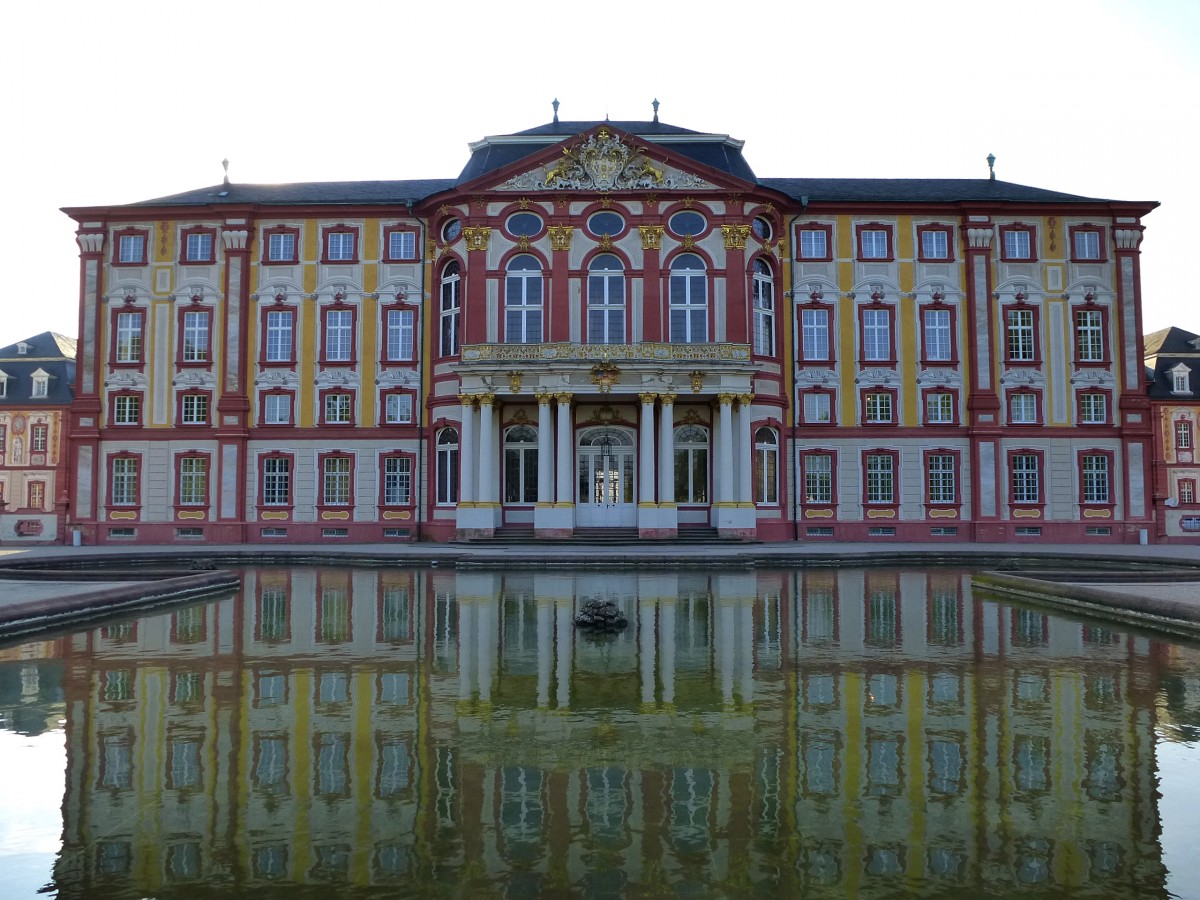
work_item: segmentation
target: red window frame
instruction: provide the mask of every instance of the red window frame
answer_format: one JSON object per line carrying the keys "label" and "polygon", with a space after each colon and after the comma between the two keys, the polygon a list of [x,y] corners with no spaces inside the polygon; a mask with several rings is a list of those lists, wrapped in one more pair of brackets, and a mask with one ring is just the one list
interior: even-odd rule
{"label": "red window frame", "polygon": [[[177,315],[176,365],[180,367],[211,367],[213,363],[213,311],[211,307],[201,305],[198,300],[193,300],[192,304],[179,308]],[[205,359],[201,360],[185,360],[185,327],[186,317],[193,314],[203,314],[207,318],[206,341],[203,351]]]}
{"label": "red window frame", "polygon": [[[1078,497],[1081,508],[1085,507],[1089,509],[1112,509],[1116,506],[1115,485],[1115,453],[1111,450],[1099,448],[1089,448],[1079,450],[1076,455],[1076,462],[1078,486]],[[1107,501],[1089,501],[1085,499],[1084,457],[1102,457],[1106,459]]]}
{"label": "red window frame", "polygon": [[[1197,500],[1197,480],[1194,478],[1180,478],[1177,482],[1177,497],[1180,504],[1186,506],[1191,506],[1196,504]],[[1185,490],[1187,495],[1185,498]]]}
{"label": "red window frame", "polygon": [[[319,421],[322,426],[337,427],[354,427],[357,417],[357,392],[354,388],[336,387],[319,391]],[[326,398],[332,395],[348,395],[350,399],[350,416],[348,422],[330,421],[327,417]]]}
{"label": "red window frame", "polygon": [[[144,405],[144,396],[141,392],[133,391],[120,391],[108,395],[108,424],[113,427],[124,428],[140,427],[143,421]],[[117,407],[117,399],[122,397],[134,398],[137,403],[137,416],[135,422],[119,422],[116,417]]]}
{"label": "red window frame", "polygon": [[[358,324],[358,310],[355,306],[345,303],[339,293],[331,304],[321,307],[320,312],[321,335],[320,346],[320,365],[328,367],[334,367],[353,366],[357,364]],[[330,359],[328,355],[329,344],[328,337],[328,323],[331,313],[346,313],[350,313],[350,338],[349,357],[345,359]]]}
{"label": "red window frame", "polygon": [[[1032,427],[1044,424],[1043,394],[1042,390],[1026,387],[1008,389],[1005,395],[1005,425],[1023,427]],[[1034,397],[1035,413],[1035,420],[1031,422],[1019,422],[1013,421],[1011,399],[1017,395]]]}
{"label": "red window frame", "polygon": [[[860,460],[860,469],[862,478],[861,491],[861,498],[864,509],[888,509],[897,510],[900,504],[900,466],[899,451],[885,448],[862,449]],[[892,497],[890,501],[870,500],[868,458],[878,456],[889,457],[892,462]]]}
{"label": "red window frame", "polygon": [[[897,360],[896,334],[897,316],[897,308],[893,305],[874,300],[870,303],[860,306],[858,312],[859,361],[861,367],[895,367]],[[865,314],[869,311],[885,311],[888,315],[888,332],[889,338],[888,357],[880,359],[866,359],[866,331]]]}
{"label": "red window frame", "polygon": [[[331,450],[317,454],[317,473],[318,481],[315,502],[316,508],[320,511],[343,511],[355,509],[356,491],[356,467],[357,459],[354,453],[343,450]],[[349,459],[348,486],[348,503],[327,503],[325,497],[325,481],[326,477],[325,464],[332,459]]]}
{"label": "red window frame", "polygon": [[[1045,505],[1047,472],[1045,462],[1045,451],[1025,448],[1012,448],[1007,450],[1006,457],[1006,467],[1007,495],[1010,508],[1015,509],[1036,509],[1040,511]],[[1032,456],[1038,459],[1038,496],[1036,501],[1017,501],[1014,496],[1013,459],[1019,456]]]}
{"label": "red window frame", "polygon": [[[187,227],[180,230],[179,256],[178,261],[180,265],[210,265],[216,262],[217,244],[217,233],[215,228],[209,227],[197,226],[193,227]],[[194,259],[189,256],[188,249],[188,237],[194,235],[205,235],[210,236],[209,253],[207,257]]]}
{"label": "red window frame", "polygon": [[[213,486],[213,476],[212,453],[208,451],[191,450],[174,453],[174,507],[177,514],[181,511],[207,511],[212,507]],[[205,487],[205,497],[203,503],[183,503],[181,460],[186,458],[204,459],[206,464],[205,473],[206,482]]]}
{"label": "red window frame", "polygon": [[49,424],[39,423],[30,425],[30,453],[46,453],[49,449]]}
{"label": "red window frame", "polygon": [[[856,233],[856,246],[857,258],[858,262],[875,263],[893,262],[895,258],[895,226],[891,224],[876,222],[856,223],[855,227]],[[864,252],[863,240],[865,232],[885,231],[886,251],[885,256],[879,256],[867,257]]]}
{"label": "red window frame", "polygon": [[[286,512],[289,518],[294,507],[296,487],[296,467],[294,454],[275,451],[259,454],[256,460],[257,480],[257,507],[260,512],[265,511]],[[265,471],[265,464],[266,460],[287,460],[289,464],[288,481],[288,496],[286,504],[276,504],[268,505],[264,503]]]}
{"label": "red window frame", "polygon": [[[1192,421],[1183,417],[1174,419],[1172,434],[1175,450],[1192,450],[1195,446],[1195,436]],[[1186,442],[1180,439],[1182,435],[1186,435]]]}
{"label": "red window frame", "polygon": [[[825,572],[816,570],[809,570],[803,578],[800,593],[802,608],[800,629],[802,642],[807,643],[812,639],[810,626],[813,599],[816,593],[820,591],[828,594],[832,602],[832,635],[829,642],[836,646],[840,640],[840,601],[839,580],[836,573]],[[806,707],[810,707],[808,684],[805,683],[804,700]],[[837,702],[838,681],[834,678],[835,705]]]}
{"label": "red window frame", "polygon": [[[148,265],[149,260],[150,238],[150,229],[130,227],[113,231],[112,256],[111,265],[115,267],[135,267]],[[121,261],[120,254],[121,237],[141,236],[142,240],[142,251],[141,258],[136,261]]]}
{"label": "red window frame", "polygon": [[[1013,223],[999,226],[999,239],[1000,260],[1006,262],[1027,262],[1032,263],[1038,261],[1037,235],[1036,226],[1022,223]],[[1028,233],[1029,257],[1009,256],[1005,236],[1010,233],[1017,233],[1021,232]]]}
{"label": "red window frame", "polygon": [[[406,427],[415,424],[417,405],[416,391],[406,389],[389,389],[381,392],[379,407],[379,425],[389,427]],[[405,422],[391,422],[387,420],[387,399],[392,396],[407,396],[411,398],[411,415],[409,420]]]}
{"label": "red window frame", "polygon": [[[1113,424],[1111,412],[1112,408],[1112,391],[1098,388],[1086,388],[1076,392],[1077,423],[1084,426],[1093,427],[1109,426]],[[1087,421],[1083,415],[1083,400],[1084,396],[1098,396],[1102,398],[1104,413],[1104,420],[1100,422]]]}
{"label": "red window frame", "polygon": [[[360,249],[360,241],[359,228],[354,226],[339,224],[322,228],[321,251],[322,256],[321,263],[328,265],[351,265],[359,263]],[[329,256],[330,236],[335,234],[350,234],[352,238],[352,247],[350,257],[334,259]]]}
{"label": "red window frame", "polygon": [[[798,338],[797,345],[801,364],[813,366],[834,367],[836,363],[837,342],[836,311],[833,304],[821,302],[818,298],[797,306],[796,311],[797,320],[796,325]],[[827,322],[828,354],[825,358],[811,357],[805,356],[803,313],[807,311],[821,311],[825,313]]]}
{"label": "red window frame", "polygon": [[[1092,264],[1104,263],[1108,261],[1107,252],[1106,230],[1103,226],[1086,223],[1068,227],[1070,246],[1071,262],[1075,263]],[[1097,244],[1098,255],[1094,257],[1083,257],[1078,255],[1078,249],[1075,235],[1093,233],[1098,235]]]}
{"label": "red window frame", "polygon": [[[385,365],[406,364],[414,363],[417,355],[418,344],[417,325],[418,319],[416,307],[399,302],[381,306],[380,315],[380,362]],[[389,315],[396,312],[407,313],[412,317],[410,355],[395,357],[389,355],[390,342],[389,337]]]}
{"label": "red window frame", "polygon": [[[39,479],[26,482],[26,497],[27,509],[40,512],[45,511],[46,491],[47,484],[45,480]],[[35,494],[40,494],[40,503],[35,502]]]}
{"label": "red window frame", "polygon": [[[865,426],[895,426],[899,423],[898,394],[898,389],[878,386],[860,388],[860,425]],[[870,395],[881,395],[890,397],[890,418],[885,421],[872,420],[868,419],[868,404]]]}
{"label": "red window frame", "polygon": [[[952,305],[941,302],[940,296],[936,295],[932,302],[917,306],[920,337],[921,355],[921,365],[926,366],[936,366],[957,367],[959,361],[958,352],[957,309]],[[948,314],[949,322],[950,358],[945,360],[930,359],[928,353],[928,343],[926,339],[926,331],[925,316],[926,312],[944,312]]]}
{"label": "red window frame", "polygon": [[[959,396],[958,388],[951,388],[943,386],[936,386],[922,389],[921,400],[922,424],[929,427],[948,427],[960,425]],[[930,421],[928,414],[928,401],[931,395],[949,395],[951,399],[951,421]]]}
{"label": "red window frame", "polygon": [[[212,424],[213,416],[213,391],[187,389],[178,393],[176,400],[177,404],[176,411],[176,426],[187,428],[207,427]],[[205,418],[204,422],[186,421],[184,417],[185,402],[188,397],[205,397]]]}
{"label": "red window frame", "polygon": [[[955,260],[954,231],[953,226],[937,223],[930,223],[917,226],[917,246],[918,260],[924,262],[951,262]],[[936,232],[944,233],[946,237],[946,256],[930,256],[925,253],[924,234]]]}
{"label": "red window frame", "polygon": [[[800,391],[799,413],[801,424],[805,426],[827,427],[836,425],[837,421],[836,394],[835,390],[831,388],[805,388]],[[805,395],[816,394],[827,395],[829,402],[829,422],[810,422],[805,416],[805,406],[804,401]]]}
{"label": "red window frame", "polygon": [[[107,455],[105,467],[106,475],[105,497],[106,507],[110,510],[116,509],[134,512],[140,514],[144,489],[144,478],[145,474],[142,455],[127,451],[118,451]],[[137,495],[134,503],[115,505],[113,501],[114,463],[117,459],[126,460],[133,460],[136,464],[136,479]]]}
{"label": "red window frame", "polygon": [[[270,389],[259,392],[259,425],[268,428],[278,428],[294,426],[296,422],[296,395],[294,391],[283,389]],[[285,396],[289,398],[289,411],[288,422],[268,422],[266,418],[266,403],[265,398],[269,396]]]}
{"label": "red window frame", "polygon": [[[1096,303],[1091,299],[1092,295],[1088,293],[1085,303],[1070,306],[1070,322],[1073,352],[1075,364],[1080,367],[1109,367],[1112,362],[1112,342],[1110,338],[1110,328],[1109,309]],[[1081,349],[1080,330],[1076,315],[1081,312],[1098,313],[1100,317],[1102,348],[1101,358],[1097,360],[1086,360],[1081,358]]]}
{"label": "red window frame", "polygon": [[[280,226],[264,227],[262,234],[262,250],[261,265],[293,265],[298,264],[301,240],[301,231],[299,227]],[[270,239],[272,235],[280,235],[289,234],[293,236],[292,254],[290,258],[271,258],[270,253]]]}
{"label": "red window frame", "polygon": [[[795,226],[795,259],[804,262],[828,262],[833,260],[834,225],[829,223],[806,222]],[[821,256],[803,256],[803,245],[802,234],[807,231],[825,233],[825,254]]]}
{"label": "red window frame", "polygon": [[[284,304],[281,297],[277,297],[275,303],[262,309],[260,316],[259,364],[263,367],[295,367],[297,358],[296,352],[298,317],[296,307]],[[291,332],[290,352],[288,360],[268,360],[268,318],[271,313],[278,314],[283,313],[289,315],[291,322]]]}
{"label": "red window frame", "polygon": [[[800,480],[796,490],[801,497],[800,504],[804,509],[835,509],[838,504],[838,454],[836,450],[820,448],[808,448],[800,451]],[[830,501],[810,501],[806,492],[808,469],[808,460],[813,457],[830,457]],[[831,525],[833,520],[831,516],[829,520]],[[809,518],[806,513],[805,518]]]}
{"label": "red window frame", "polygon": [[[925,504],[927,508],[944,509],[952,508],[957,509],[961,506],[962,488],[962,478],[961,451],[956,449],[942,448],[930,448],[924,450],[922,456],[922,468]],[[930,468],[930,459],[934,456],[951,456],[953,460],[954,484],[954,494],[953,499],[946,501],[934,501],[930,499]]]}
{"label": "red window frame", "polygon": [[[354,635],[353,627],[354,617],[353,588],[349,574],[322,571],[318,573],[316,595],[316,615],[313,623],[314,641],[318,644],[338,644],[351,642]],[[345,636],[339,640],[333,640],[323,635],[323,626],[325,622],[324,608],[327,590],[335,590],[344,595],[347,615]],[[319,678],[313,680],[313,692],[319,691]],[[349,687],[353,688],[353,682]]]}
{"label": "red window frame", "polygon": [[[410,510],[415,506],[417,469],[416,455],[412,453],[396,451],[381,453],[378,459],[378,501],[380,509],[389,510]],[[388,459],[408,459],[410,467],[410,481],[408,502],[404,504],[390,504],[386,502],[385,466]]]}
{"label": "red window frame", "polygon": [[[871,606],[876,592],[891,593],[893,605],[892,620],[895,624],[895,632],[889,646],[900,647],[903,641],[903,620],[899,576],[891,573],[867,572],[864,579],[863,619],[864,635],[864,642],[871,646],[881,646],[871,639]],[[901,677],[897,676],[897,686],[898,708],[904,708],[903,692],[905,685]],[[893,674],[885,671],[869,674]]]}
{"label": "red window frame", "polygon": [[[127,301],[125,304],[112,310],[110,316],[110,327],[111,337],[109,351],[109,362],[111,366],[125,368],[144,368],[146,357],[146,307],[138,307]],[[132,315],[140,318],[139,329],[140,338],[137,358],[128,360],[118,360],[118,349],[119,337],[118,324],[122,315]]]}
{"label": "red window frame", "polygon": [[[386,263],[399,263],[412,264],[420,261],[420,234],[419,229],[416,225],[398,224],[391,226],[385,226],[383,232],[382,261]],[[395,234],[413,234],[413,257],[398,257],[392,255],[391,236]]]}
{"label": "red window frame", "polygon": [[[1019,298],[1016,302],[1002,306],[1002,334],[1004,358],[1005,364],[1011,366],[1036,366],[1041,364],[1042,360],[1041,354],[1040,315],[1040,309],[1036,306],[1026,303]],[[1018,311],[1031,313],[1032,329],[1032,359],[1021,359],[1013,358],[1011,354],[1011,345],[1009,339],[1009,313]]]}

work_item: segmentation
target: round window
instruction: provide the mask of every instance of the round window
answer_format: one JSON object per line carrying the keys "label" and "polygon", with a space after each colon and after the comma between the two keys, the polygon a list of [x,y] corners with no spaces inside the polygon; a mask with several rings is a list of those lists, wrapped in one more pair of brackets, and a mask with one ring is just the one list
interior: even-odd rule
{"label": "round window", "polygon": [[457,219],[452,219],[443,226],[442,233],[443,239],[448,242],[456,240],[460,235],[462,231],[462,227],[461,222]]}
{"label": "round window", "polygon": [[681,236],[696,236],[705,231],[707,223],[703,216],[698,213],[690,211],[683,211],[672,216],[669,223],[672,232]]}
{"label": "round window", "polygon": [[624,230],[625,224],[623,219],[619,214],[609,211],[595,213],[588,221],[588,228],[594,235],[601,236],[607,235],[612,236],[619,234]]}
{"label": "round window", "polygon": [[530,212],[519,212],[508,218],[507,225],[508,231],[512,234],[518,236],[534,236],[542,231],[542,219],[537,215]]}
{"label": "round window", "polygon": [[771,223],[764,217],[755,217],[752,223],[752,232],[759,240],[765,242],[770,240],[772,235],[772,230]]}

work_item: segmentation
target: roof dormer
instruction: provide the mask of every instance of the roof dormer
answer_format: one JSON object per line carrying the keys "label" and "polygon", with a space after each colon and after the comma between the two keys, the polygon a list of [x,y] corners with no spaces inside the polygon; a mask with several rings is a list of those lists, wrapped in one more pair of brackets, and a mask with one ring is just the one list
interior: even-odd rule
{"label": "roof dormer", "polygon": [[7,395],[7,387],[10,376],[2,370],[0,370],[0,398],[5,398]]}
{"label": "roof dormer", "polygon": [[31,374],[31,398],[43,398],[48,396],[49,381],[52,376],[44,370],[39,368]]}
{"label": "roof dormer", "polygon": [[30,344],[24,341],[21,341],[16,345],[17,349],[17,353],[22,356],[27,355],[29,350]]}
{"label": "roof dormer", "polygon": [[1181,362],[1169,370],[1172,380],[1172,387],[1171,394],[1179,396],[1189,396],[1193,393],[1190,386],[1190,375],[1191,369]]}

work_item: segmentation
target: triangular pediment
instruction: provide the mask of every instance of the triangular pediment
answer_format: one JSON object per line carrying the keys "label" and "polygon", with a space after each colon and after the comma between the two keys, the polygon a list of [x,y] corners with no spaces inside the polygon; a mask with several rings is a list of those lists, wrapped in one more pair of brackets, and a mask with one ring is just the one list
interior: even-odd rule
{"label": "triangular pediment", "polygon": [[[605,192],[629,190],[672,191],[690,191],[746,189],[748,182],[698,163],[662,144],[645,141],[615,128],[602,125],[548,148],[532,148],[529,155],[475,180],[469,189],[502,192]],[[715,144],[720,143],[720,136],[705,136]]]}

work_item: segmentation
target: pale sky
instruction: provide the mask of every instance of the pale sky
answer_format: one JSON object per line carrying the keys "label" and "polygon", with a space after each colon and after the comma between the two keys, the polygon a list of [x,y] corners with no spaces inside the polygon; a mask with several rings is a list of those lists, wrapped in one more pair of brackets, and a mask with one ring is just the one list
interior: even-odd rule
{"label": "pale sky", "polygon": [[941,0],[826,2],[649,4],[615,0],[606,4],[455,2],[436,3],[246,0],[186,4],[152,0],[9,3],[0,35],[0,157],[9,186],[0,224],[0,270],[10,279],[0,310],[0,347],[46,330],[76,336],[79,273],[73,224],[59,207],[133,202],[215,184],[228,157],[231,179],[242,183],[455,177],[468,159],[467,142],[546,123],[558,96],[563,120],[648,119],[657,96],[662,122],[745,139],[745,157],[760,177],[987,177],[986,156],[994,152],[999,179],[1088,196],[1163,203],[1148,219],[1142,258],[1145,332],[1175,324],[1200,334],[1200,309],[1190,294],[1193,248],[1184,242],[1200,200],[1200,163],[1193,148],[1200,105],[1200,3],[1195,0],[1008,0],[1002,4]]}

